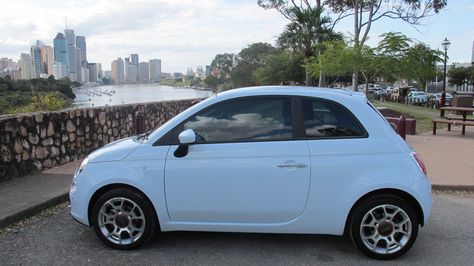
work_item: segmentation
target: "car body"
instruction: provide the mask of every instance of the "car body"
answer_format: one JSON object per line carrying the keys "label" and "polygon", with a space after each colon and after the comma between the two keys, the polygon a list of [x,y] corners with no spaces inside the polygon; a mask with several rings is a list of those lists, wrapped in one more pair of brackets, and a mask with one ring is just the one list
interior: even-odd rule
{"label": "car body", "polygon": [[426,104],[426,103],[428,99],[428,94],[424,92],[418,91],[412,91],[408,94],[407,99],[408,104],[413,104],[417,105]]}
{"label": "car body", "polygon": [[[428,221],[431,205],[431,186],[419,157],[393,129],[377,110],[368,102],[365,94],[337,89],[269,86],[238,89],[217,94],[189,108],[149,134],[120,140],[109,144],[90,154],[75,174],[70,193],[71,214],[80,223],[93,226],[99,237],[114,248],[130,249],[144,244],[156,228],[162,231],[202,231],[324,234],[341,235],[350,231],[357,246],[367,255],[381,259],[390,259],[405,253],[414,242],[419,227]],[[410,224],[410,238],[401,238],[399,246],[389,250],[379,249],[374,242],[376,253],[369,250],[371,240],[362,241],[357,229],[365,221],[389,228],[389,215],[375,223],[365,216],[368,209],[400,207],[397,220]],[[122,243],[120,239],[128,237],[123,231],[131,230],[130,241]],[[118,206],[129,204],[126,211]],[[402,213],[411,218],[400,219]],[[137,221],[131,228],[125,227]]]}
{"label": "car body", "polygon": [[[436,108],[440,105],[441,101],[441,97],[442,93],[434,93],[430,95],[429,94],[427,101],[429,106],[435,107]],[[453,97],[450,93],[446,93],[445,96],[445,105],[447,106],[451,105],[452,99],[453,101]]]}

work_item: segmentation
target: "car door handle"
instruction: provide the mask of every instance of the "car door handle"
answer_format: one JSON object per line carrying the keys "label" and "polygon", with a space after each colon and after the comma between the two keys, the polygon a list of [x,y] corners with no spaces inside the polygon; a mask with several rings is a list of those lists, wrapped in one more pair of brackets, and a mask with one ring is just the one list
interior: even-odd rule
{"label": "car door handle", "polygon": [[306,166],[308,165],[304,164],[297,163],[293,161],[291,162],[286,162],[277,164],[278,167],[283,168],[303,168],[308,167]]}

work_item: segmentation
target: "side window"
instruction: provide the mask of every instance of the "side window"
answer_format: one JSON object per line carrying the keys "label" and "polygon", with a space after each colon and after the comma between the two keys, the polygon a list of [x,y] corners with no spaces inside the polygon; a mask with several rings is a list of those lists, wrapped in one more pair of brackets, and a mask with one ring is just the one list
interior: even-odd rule
{"label": "side window", "polygon": [[362,137],[366,135],[365,131],[355,119],[355,118],[349,111],[335,103],[314,99],[309,99],[307,98],[302,100],[303,106],[304,120],[306,136],[308,138],[348,137]]}
{"label": "side window", "polygon": [[246,141],[263,141],[292,139],[291,102],[290,98],[284,97],[255,97],[232,100],[217,105],[194,116],[183,125],[183,129],[193,129],[198,135],[197,143],[206,143]]}

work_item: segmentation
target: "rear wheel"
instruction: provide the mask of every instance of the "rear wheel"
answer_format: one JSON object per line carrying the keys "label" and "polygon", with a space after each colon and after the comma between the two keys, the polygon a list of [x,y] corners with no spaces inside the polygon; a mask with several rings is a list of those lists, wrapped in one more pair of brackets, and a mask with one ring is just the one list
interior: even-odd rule
{"label": "rear wheel", "polygon": [[350,235],[355,245],[366,255],[373,258],[383,260],[388,260],[396,258],[407,252],[415,242],[418,233],[419,221],[412,207],[404,200],[396,196],[388,195],[380,195],[368,198],[358,205],[351,218],[350,229]]}
{"label": "rear wheel", "polygon": [[94,229],[99,238],[108,245],[117,249],[132,249],[144,244],[153,236],[157,223],[156,215],[150,202],[146,199],[144,195],[136,191],[123,188],[111,190],[101,195],[94,205],[91,216],[92,220],[91,222]]}

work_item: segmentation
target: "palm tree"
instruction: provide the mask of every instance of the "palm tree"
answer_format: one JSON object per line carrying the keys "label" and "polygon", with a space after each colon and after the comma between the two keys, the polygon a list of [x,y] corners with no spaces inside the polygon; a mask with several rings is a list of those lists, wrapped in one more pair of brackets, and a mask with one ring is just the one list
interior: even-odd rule
{"label": "palm tree", "polygon": [[[342,35],[333,31],[332,26],[333,26],[331,18],[323,15],[324,9],[320,6],[313,7],[309,5],[304,8],[296,5],[287,9],[287,16],[291,21],[285,28],[283,32],[277,40],[277,44],[284,49],[289,49],[296,52],[302,52],[305,60],[307,60],[316,55],[321,54],[321,42],[336,39],[342,39]],[[306,72],[306,85],[310,86],[313,85],[313,80],[308,70]],[[319,87],[324,86],[324,77],[323,73],[320,73],[319,78]]]}

